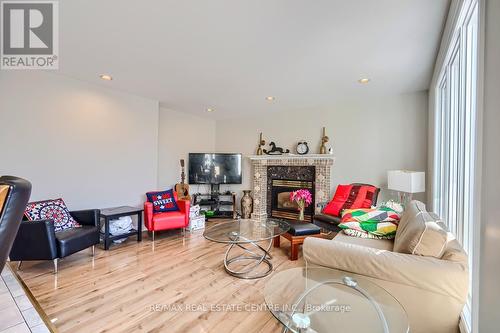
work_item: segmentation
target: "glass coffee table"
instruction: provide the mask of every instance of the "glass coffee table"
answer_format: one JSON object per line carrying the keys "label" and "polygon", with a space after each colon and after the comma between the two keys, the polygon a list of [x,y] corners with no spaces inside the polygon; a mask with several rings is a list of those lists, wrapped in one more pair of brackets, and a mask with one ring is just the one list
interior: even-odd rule
{"label": "glass coffee table", "polygon": [[266,305],[271,312],[284,326],[284,332],[289,331],[294,333],[333,332],[408,333],[409,327],[406,312],[400,303],[383,288],[363,278],[349,276],[349,273],[327,268],[309,267],[311,268],[293,268],[275,274],[267,283],[264,290]]}
{"label": "glass coffee table", "polygon": [[[226,272],[235,277],[246,279],[251,279],[260,278],[268,275],[272,272],[273,266],[270,260],[272,257],[269,251],[272,244],[273,238],[287,232],[290,227],[288,223],[282,220],[272,219],[255,220],[251,219],[238,219],[215,225],[206,229],[203,235],[208,240],[215,242],[228,244],[223,261]],[[262,242],[268,242],[264,246],[258,245]]]}

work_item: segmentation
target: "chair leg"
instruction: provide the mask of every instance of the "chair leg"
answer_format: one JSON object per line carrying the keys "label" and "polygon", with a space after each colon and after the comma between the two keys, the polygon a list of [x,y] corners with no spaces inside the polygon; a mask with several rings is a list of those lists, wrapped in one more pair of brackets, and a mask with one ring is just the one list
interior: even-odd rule
{"label": "chair leg", "polygon": [[54,269],[54,274],[57,274],[58,272],[58,258],[54,258],[56,259],[53,259]]}
{"label": "chair leg", "polygon": [[20,270],[21,269],[22,261],[19,261],[17,266],[17,270]]}
{"label": "chair leg", "polygon": [[152,240],[154,243],[155,239],[155,232],[153,229],[152,234]]}
{"label": "chair leg", "polygon": [[91,248],[92,253],[92,257],[95,257],[95,246],[94,244]]}

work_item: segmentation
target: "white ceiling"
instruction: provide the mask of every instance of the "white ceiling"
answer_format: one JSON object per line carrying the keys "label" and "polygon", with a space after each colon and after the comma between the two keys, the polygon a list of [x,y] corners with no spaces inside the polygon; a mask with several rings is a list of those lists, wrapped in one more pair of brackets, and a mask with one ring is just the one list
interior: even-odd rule
{"label": "white ceiling", "polygon": [[[206,115],[206,108],[214,108],[213,117],[228,117],[290,109],[299,109],[332,105],[338,99],[359,98],[371,95],[402,93],[424,90],[428,87],[449,0],[212,0],[208,1],[134,0],[60,0],[60,74],[96,83],[157,100],[163,105],[177,110]],[[115,80],[106,83],[97,77],[102,73],[110,73]],[[362,77],[373,79],[368,85],[360,85],[357,80]],[[264,99],[268,95],[276,96],[276,100],[270,103]]]}

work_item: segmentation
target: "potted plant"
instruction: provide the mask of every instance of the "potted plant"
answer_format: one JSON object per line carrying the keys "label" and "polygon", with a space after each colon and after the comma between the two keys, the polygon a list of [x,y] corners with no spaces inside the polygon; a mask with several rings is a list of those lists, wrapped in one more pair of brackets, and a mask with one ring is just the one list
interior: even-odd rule
{"label": "potted plant", "polygon": [[304,219],[304,209],[312,203],[312,196],[309,190],[305,189],[300,189],[290,193],[290,201],[295,202],[297,203],[299,211],[299,220],[303,221]]}

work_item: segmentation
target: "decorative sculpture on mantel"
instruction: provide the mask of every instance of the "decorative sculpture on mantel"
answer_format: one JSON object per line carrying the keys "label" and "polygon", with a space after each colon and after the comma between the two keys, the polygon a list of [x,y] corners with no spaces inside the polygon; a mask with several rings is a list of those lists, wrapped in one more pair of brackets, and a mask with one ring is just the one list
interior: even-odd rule
{"label": "decorative sculpture on mantel", "polygon": [[263,152],[268,155],[280,155],[285,154],[290,152],[289,149],[286,149],[286,150],[280,147],[277,147],[275,143],[270,141],[269,146],[272,148],[269,150],[264,149]]}
{"label": "decorative sculpture on mantel", "polygon": [[320,149],[320,154],[327,154],[327,151],[326,144],[329,140],[329,138],[330,137],[326,136],[326,131],[325,127],[323,127],[322,132],[321,144]]}
{"label": "decorative sculpture on mantel", "polygon": [[259,141],[257,150],[256,151],[256,155],[263,155],[262,145],[263,146],[264,146],[266,142],[265,141],[264,139],[263,141],[263,136],[261,131],[259,138]]}

